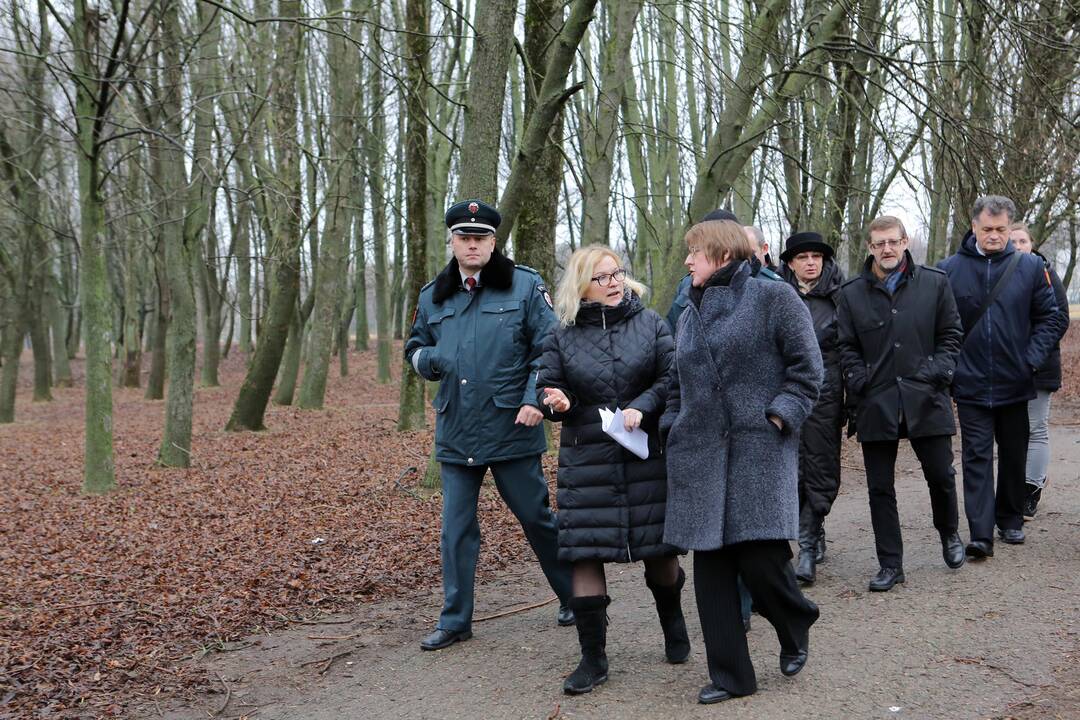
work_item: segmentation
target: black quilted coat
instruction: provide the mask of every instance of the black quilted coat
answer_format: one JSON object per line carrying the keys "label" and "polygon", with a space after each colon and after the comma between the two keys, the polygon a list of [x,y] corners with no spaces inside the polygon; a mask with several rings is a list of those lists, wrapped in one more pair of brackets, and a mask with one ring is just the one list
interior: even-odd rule
{"label": "black quilted coat", "polygon": [[[674,548],[662,542],[666,500],[666,464],[658,442],[657,423],[664,409],[669,371],[673,360],[673,339],[663,318],[644,307],[636,296],[630,293],[619,306],[611,307],[593,303],[583,304],[572,327],[558,326],[546,339],[537,383],[538,395],[542,402],[544,387],[563,389],[572,403],[566,413],[553,412],[544,405],[546,417],[562,422],[558,477],[559,560],[566,561],[592,560],[624,562],[676,553]],[[643,413],[642,429],[649,435],[649,459],[641,460],[603,433],[598,408],[635,408]]]}

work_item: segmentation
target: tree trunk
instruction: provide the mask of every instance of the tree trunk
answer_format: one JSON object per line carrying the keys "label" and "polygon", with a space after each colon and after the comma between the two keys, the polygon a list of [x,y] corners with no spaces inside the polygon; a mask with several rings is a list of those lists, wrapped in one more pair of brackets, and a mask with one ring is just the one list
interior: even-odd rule
{"label": "tree trunk", "polygon": [[[372,114],[370,132],[365,143],[372,214],[375,297],[375,310],[377,345],[377,383],[386,384],[391,381],[391,339],[387,247],[391,240],[388,231],[386,219],[386,190],[384,157],[386,152],[385,99],[382,82],[382,70],[372,63],[369,76]],[[369,46],[380,47],[378,26],[371,25]]]}
{"label": "tree trunk", "polygon": [[[406,29],[408,33],[405,37],[406,87],[406,205],[408,256],[408,289],[406,293],[406,317],[412,319],[415,315],[418,297],[425,282],[426,261],[427,199],[427,108],[425,79],[428,75],[429,53],[428,25],[428,7],[425,0],[406,0]],[[398,430],[405,431],[420,429],[426,425],[424,406],[424,381],[403,359],[399,407]]]}
{"label": "tree trunk", "polygon": [[626,60],[630,54],[634,28],[644,0],[627,0],[607,9],[608,32],[603,52],[599,94],[593,120],[584,130],[583,144],[584,152],[583,176],[584,192],[582,202],[584,206],[584,220],[582,230],[582,245],[607,244],[610,220],[611,183],[620,128],[618,121],[619,112],[626,96],[628,78],[633,68]]}
{"label": "tree trunk", "polygon": [[474,198],[494,204],[497,196],[497,174],[506,83],[514,35],[513,28],[517,0],[477,0],[473,20],[476,35],[465,102],[463,136],[470,140],[469,151],[459,155],[459,199]]}
{"label": "tree trunk", "polygon": [[[108,283],[105,251],[108,241],[105,231],[103,200],[100,193],[100,137],[103,108],[98,105],[97,92],[101,83],[110,82],[96,66],[98,26],[93,14],[88,15],[86,0],[75,0],[73,31],[75,70],[84,81],[76,82],[77,157],[80,209],[81,290],[86,331],[86,360],[85,441],[83,491],[89,493],[104,493],[115,487],[113,448],[111,321],[111,301]],[[122,14],[117,32],[123,33],[127,18]]]}
{"label": "tree trunk", "polygon": [[[326,223],[319,255],[320,275],[315,294],[311,334],[311,347],[299,399],[301,409],[317,409],[323,406],[332,345],[339,328],[343,273],[342,265],[347,263],[351,215],[348,202],[352,194],[353,162],[353,119],[358,98],[355,88],[356,74],[351,61],[353,54],[346,38],[329,34],[330,112],[329,155],[333,158],[329,164],[325,203]],[[326,10],[329,17],[341,16],[343,8],[342,0],[326,0]],[[348,23],[343,20],[333,24],[344,36],[348,30]]]}
{"label": "tree trunk", "polygon": [[185,197],[179,190],[188,186],[184,162],[182,118],[183,74],[179,3],[170,2],[163,4],[161,21],[164,74],[162,107],[164,134],[173,141],[162,145],[163,190],[161,228],[165,254],[165,267],[170,299],[166,344],[168,377],[164,429],[157,463],[167,467],[189,467],[191,458],[192,416],[193,411],[197,315],[193,277],[193,240],[185,229]]}
{"label": "tree trunk", "polygon": [[[255,352],[226,429],[230,431],[263,429],[265,412],[284,350],[299,291],[301,234],[299,224],[301,212],[301,190],[297,125],[297,68],[302,65],[301,40],[301,25],[291,22],[282,22],[277,25],[275,73],[273,110],[276,169],[269,183],[280,199],[274,230],[277,250],[273,259],[273,279],[270,290],[271,296]],[[279,14],[283,18],[294,18],[302,15],[299,0],[281,0]]]}

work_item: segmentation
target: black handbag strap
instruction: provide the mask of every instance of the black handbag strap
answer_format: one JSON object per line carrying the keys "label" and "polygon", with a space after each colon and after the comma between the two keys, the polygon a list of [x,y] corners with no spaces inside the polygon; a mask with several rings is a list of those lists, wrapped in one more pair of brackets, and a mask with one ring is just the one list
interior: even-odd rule
{"label": "black handbag strap", "polygon": [[976,313],[970,325],[965,331],[965,340],[974,330],[989,308],[996,300],[1006,286],[1009,279],[1015,270],[1021,259],[1021,253],[1015,250],[1008,264],[995,284],[987,297]]}

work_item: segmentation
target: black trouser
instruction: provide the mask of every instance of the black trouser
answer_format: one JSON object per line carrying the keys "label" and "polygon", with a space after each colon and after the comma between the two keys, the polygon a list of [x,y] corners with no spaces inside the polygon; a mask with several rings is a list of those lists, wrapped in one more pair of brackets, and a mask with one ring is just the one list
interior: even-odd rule
{"label": "black trouser", "polygon": [[[1029,430],[1026,401],[992,408],[961,403],[957,405],[961,431],[964,498],[971,539],[992,542],[995,522],[1000,529],[1021,529],[1023,525],[1023,502],[1025,498],[1026,462]],[[997,490],[995,495],[993,468],[995,440],[998,448]]]}
{"label": "black trouser", "polygon": [[756,677],[749,653],[741,612],[736,579],[739,575],[749,590],[757,609],[775,628],[782,651],[795,653],[817,616],[817,609],[799,590],[790,561],[792,554],[787,540],[741,542],[718,550],[694,552],[694,587],[710,677],[714,685],[735,695],[747,695],[756,691]]}
{"label": "black trouser", "polygon": [[[903,568],[903,549],[894,483],[895,469],[899,440],[895,440],[864,442],[862,448],[866,473],[871,517],[878,560],[881,567]],[[951,435],[911,438],[910,443],[920,462],[929,490],[934,526],[940,533],[954,533],[958,526],[958,512]]]}

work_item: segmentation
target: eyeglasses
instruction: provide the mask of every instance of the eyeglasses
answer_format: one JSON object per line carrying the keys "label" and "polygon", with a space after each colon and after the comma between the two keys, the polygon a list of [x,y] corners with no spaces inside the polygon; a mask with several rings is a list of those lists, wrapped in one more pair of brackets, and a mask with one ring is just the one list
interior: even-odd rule
{"label": "eyeglasses", "polygon": [[890,239],[882,241],[868,242],[869,246],[872,251],[876,251],[880,250],[887,245],[890,249],[894,249],[900,246],[906,238],[902,238],[900,239]]}
{"label": "eyeglasses", "polygon": [[688,251],[689,255],[694,256],[698,255],[699,253],[704,252],[702,248],[698,246],[688,246]]}
{"label": "eyeglasses", "polygon": [[626,270],[622,269],[618,269],[612,273],[603,273],[591,278],[592,281],[603,287],[610,287],[615,282],[622,282],[627,276]]}

